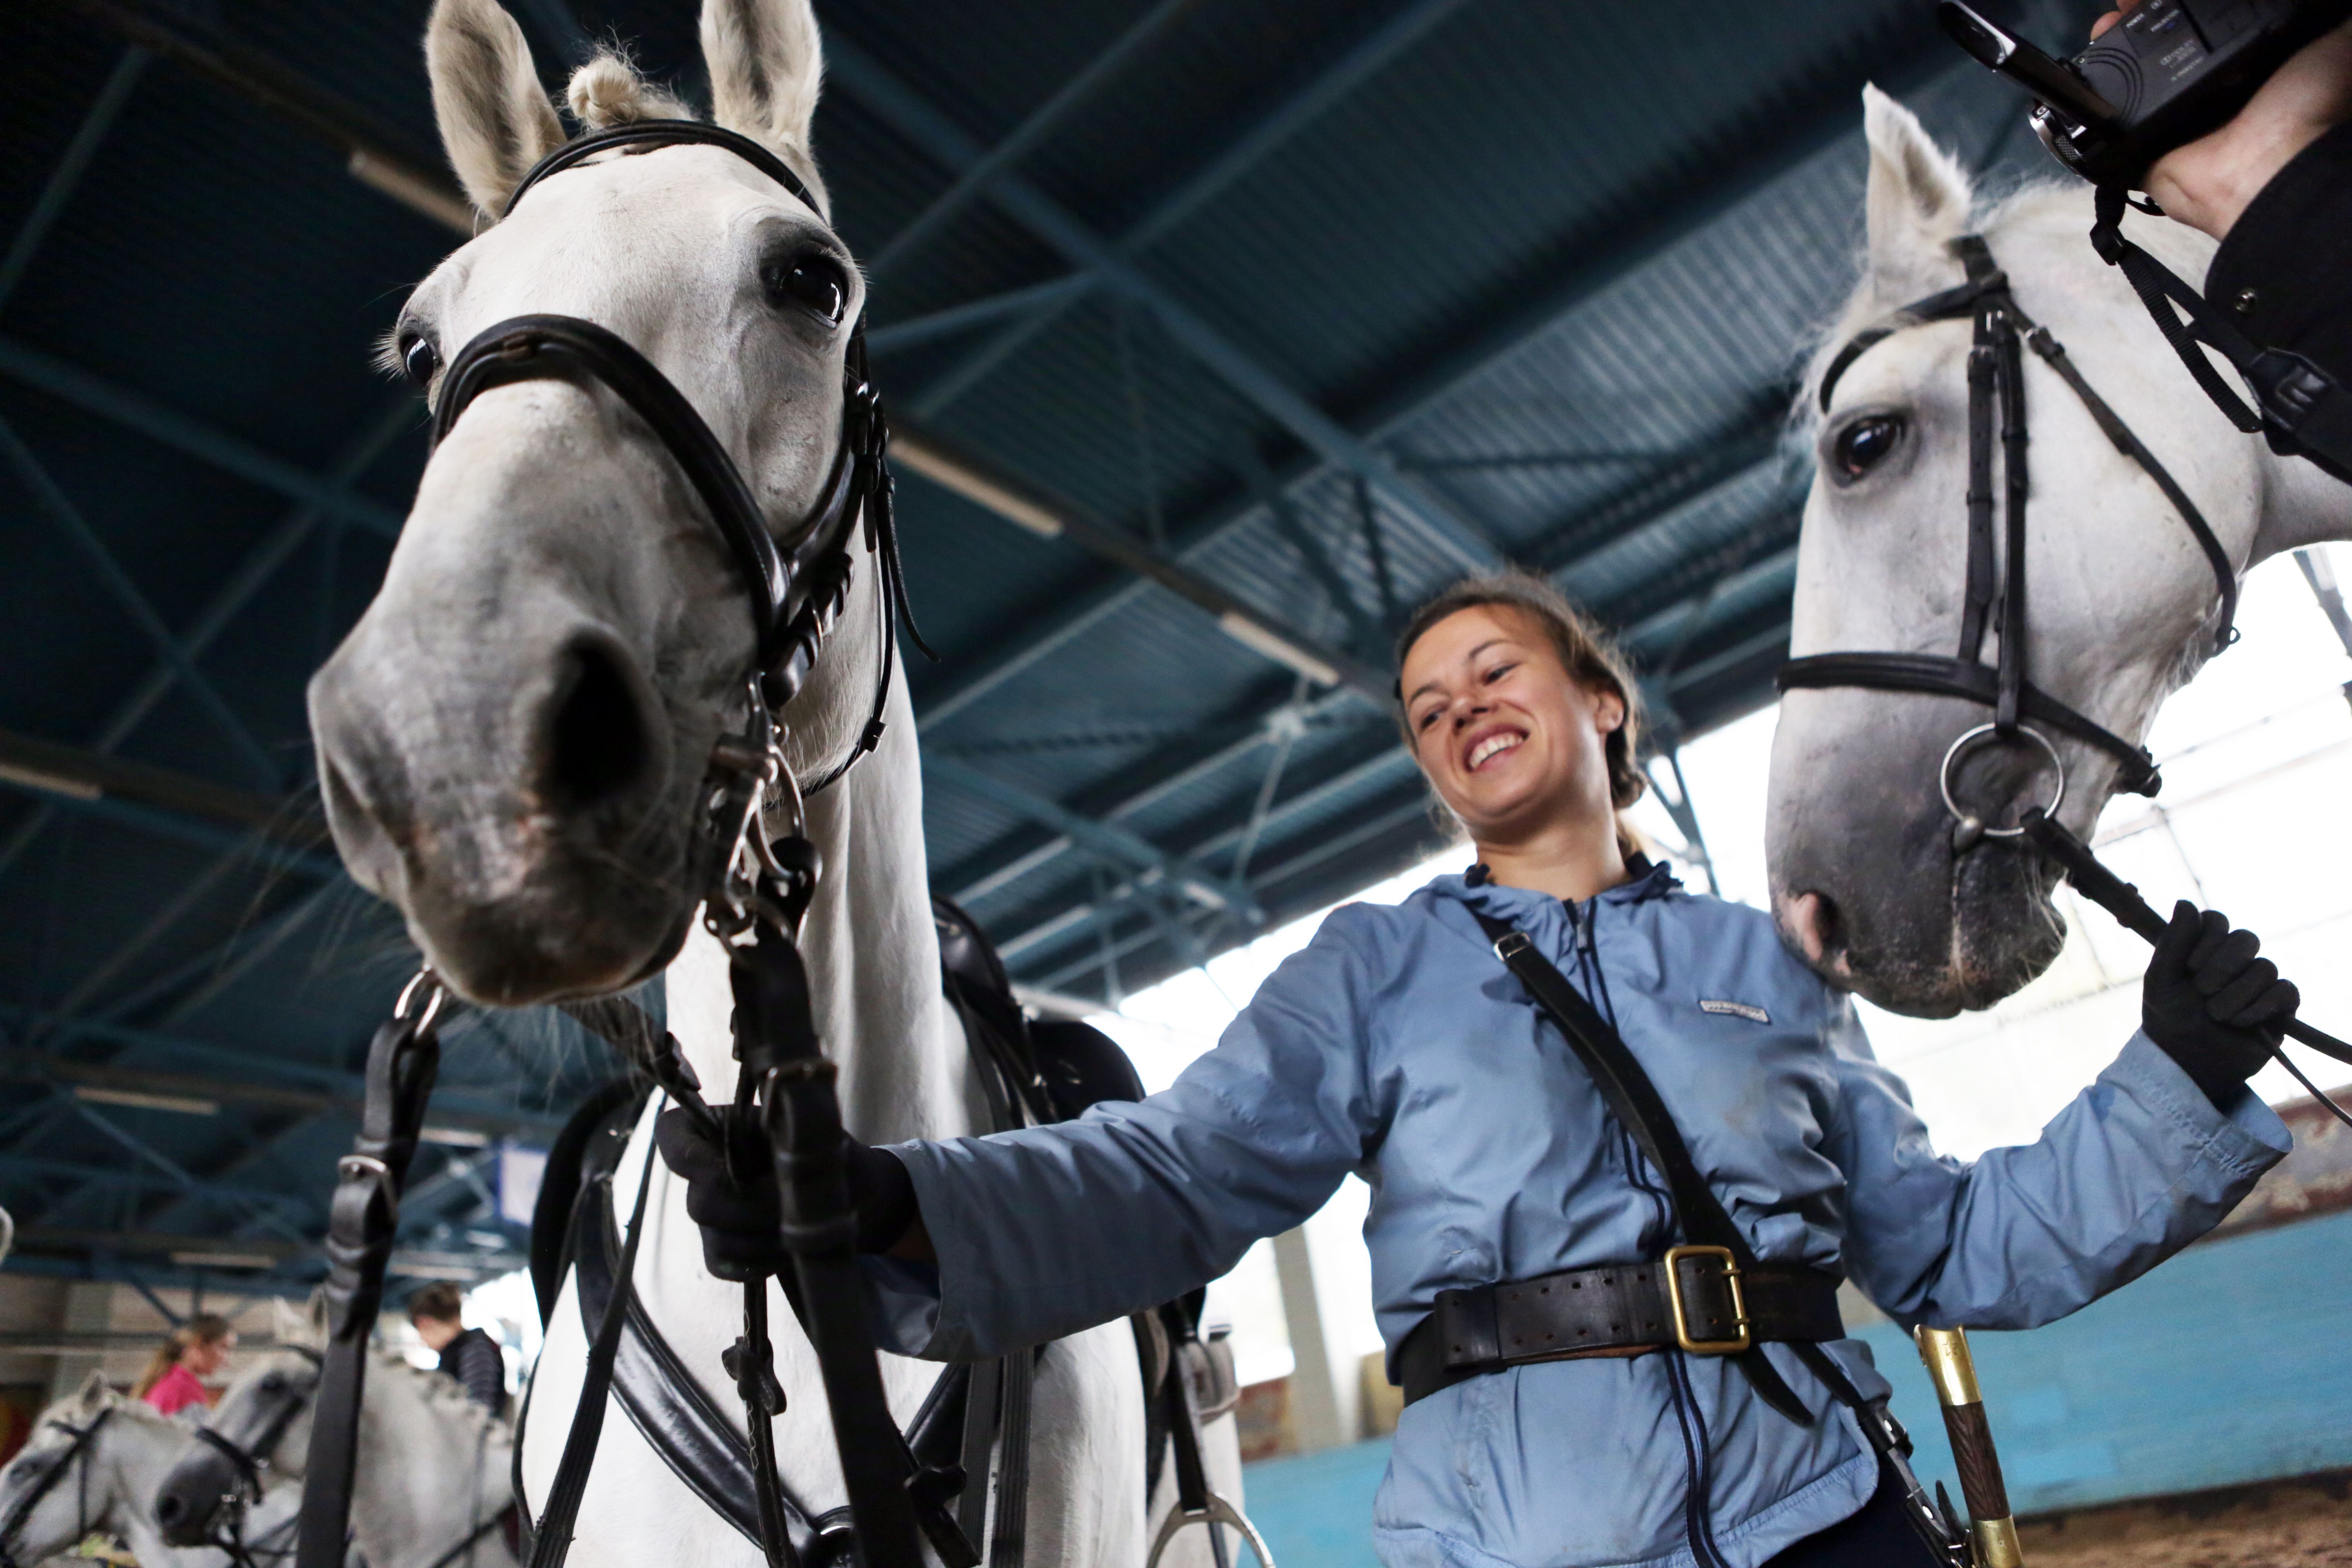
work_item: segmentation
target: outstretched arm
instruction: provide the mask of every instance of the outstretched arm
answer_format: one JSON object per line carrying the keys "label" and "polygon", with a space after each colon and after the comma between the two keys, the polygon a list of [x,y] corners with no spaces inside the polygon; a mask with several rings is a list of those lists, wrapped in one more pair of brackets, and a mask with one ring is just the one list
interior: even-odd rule
{"label": "outstretched arm", "polygon": [[1099,1105],[1078,1121],[998,1135],[892,1146],[909,1174],[935,1264],[874,1258],[867,1265],[884,1310],[886,1347],[940,1359],[976,1359],[1075,1331],[1175,1298],[1229,1269],[1252,1242],[1299,1225],[1366,1156],[1375,1121],[1364,1075],[1360,1001],[1370,989],[1345,910],[1268,980],[1214,1049],[1192,1066],[1170,1089],[1139,1102]]}
{"label": "outstretched arm", "polygon": [[1846,1269],[1868,1298],[1902,1321],[1944,1326],[2024,1329],[2064,1316],[2143,1273],[2218,1223],[2291,1145],[2284,1125],[2258,1097],[2240,1091],[2225,1114],[2168,1054],[2140,1032],[2116,1060],[2029,1144],[1993,1150],[1969,1164],[1937,1154],[1900,1079],[1877,1063],[1849,1005],[1832,1027],[1839,1100],[1829,1152],[1846,1175]]}

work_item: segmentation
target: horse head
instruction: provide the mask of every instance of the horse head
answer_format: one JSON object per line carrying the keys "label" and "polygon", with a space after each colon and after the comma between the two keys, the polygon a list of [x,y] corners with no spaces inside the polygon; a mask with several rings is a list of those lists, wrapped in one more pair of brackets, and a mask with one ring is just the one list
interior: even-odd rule
{"label": "horse head", "polygon": [[[1873,89],[1865,93],[1867,254],[1862,277],[1806,382],[1816,466],[1800,540],[1790,654],[1877,652],[1950,656],[1961,642],[1969,545],[1970,321],[1899,321],[1895,311],[1964,281],[1957,238],[1981,234],[2024,314],[2050,330],[2086,380],[2166,468],[2210,523],[2234,575],[2273,548],[2264,510],[2280,482],[2263,443],[2238,434],[2191,382],[2118,271],[2101,264],[2085,237],[2094,218],[2088,185],[2033,184],[1979,213],[1969,176],[1902,106]],[[1948,781],[1962,809],[1996,826],[2054,798],[2061,781],[2032,738],[1971,746],[1949,758],[1955,741],[1994,713],[1958,697],[1836,686],[1786,693],[1772,754],[1768,841],[1774,911],[1786,940],[1822,976],[1895,1011],[1937,1016],[1993,1004],[2040,973],[2060,952],[2065,929],[2050,898],[2058,876],[2022,839],[1960,834],[1938,786]],[[2030,449],[2024,673],[2049,696],[2136,746],[2163,699],[2198,669],[2220,625],[2217,573],[2177,509],[2041,357],[2021,353]],[[2124,777],[2117,755],[2044,725],[2064,782],[2059,821],[2084,837]],[[2133,218],[2134,238],[2185,277],[2201,277],[2213,246],[2178,224]],[[1848,363],[1819,416],[1817,394],[1835,353],[1874,324],[1896,328]],[[1987,664],[1999,658],[1999,614],[1980,647]]]}
{"label": "horse head", "polygon": [[[325,805],[338,847],[357,881],[397,905],[430,963],[458,993],[506,1005],[614,990],[652,974],[675,956],[705,889],[697,869],[713,744],[743,723],[757,633],[745,583],[695,488],[656,431],[601,380],[514,381],[482,391],[438,441],[376,598],[310,689]],[[718,123],[779,156],[809,193],[805,201],[743,157],[711,144],[620,148],[554,173],[508,210],[522,176],[564,140],[518,26],[493,0],[436,0],[425,50],[437,120],[450,158],[487,226],[419,284],[402,312],[387,356],[432,398],[446,395],[446,367],[487,326],[530,313],[578,317],[625,340],[684,395],[732,459],[782,546],[826,491],[841,441],[846,356],[864,285],[829,219],[809,144],[823,60],[809,0],[706,0],[699,25]],[[878,625],[879,571],[856,571],[837,636],[787,712],[787,760],[804,775],[849,752],[887,654]],[[589,131],[690,114],[608,53],[573,74],[568,101]]]}
{"label": "horse head", "polygon": [[[26,1444],[0,1472],[0,1563],[9,1568],[37,1563],[73,1546],[95,1528],[114,1526],[113,1511],[121,1501],[99,1453],[106,1426],[131,1405],[108,1385],[101,1371],[93,1370],[76,1393],[45,1409]],[[154,1421],[163,1419],[143,1406],[141,1413]]]}
{"label": "horse head", "polygon": [[219,1538],[226,1519],[236,1510],[258,1500],[268,1479],[299,1479],[308,1452],[312,1406],[320,1378],[318,1352],[295,1343],[268,1353],[234,1379],[187,1443],[154,1493],[153,1514],[166,1542],[181,1548],[205,1544]]}

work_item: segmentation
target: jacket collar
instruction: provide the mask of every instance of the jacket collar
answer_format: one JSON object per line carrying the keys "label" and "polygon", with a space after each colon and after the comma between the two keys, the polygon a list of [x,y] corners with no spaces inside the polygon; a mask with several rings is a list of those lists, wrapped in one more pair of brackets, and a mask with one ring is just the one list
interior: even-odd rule
{"label": "jacket collar", "polygon": [[[1454,903],[1517,927],[1545,945],[1557,946],[1564,939],[1568,908],[1560,900],[1537,890],[1498,885],[1485,879],[1483,867],[1474,866],[1463,873],[1441,875],[1424,886],[1423,891],[1438,901]],[[1595,901],[1611,905],[1632,905],[1667,896],[1683,886],[1664,862],[1654,863],[1643,857],[1629,864],[1629,879],[1601,892]],[[1464,921],[1475,937],[1475,922]]]}

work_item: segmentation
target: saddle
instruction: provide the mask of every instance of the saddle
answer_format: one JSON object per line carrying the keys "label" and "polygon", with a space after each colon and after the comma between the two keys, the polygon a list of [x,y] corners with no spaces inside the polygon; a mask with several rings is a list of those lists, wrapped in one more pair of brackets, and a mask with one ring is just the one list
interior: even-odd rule
{"label": "saddle", "polygon": [[[1024,1543],[1029,1405],[1040,1348],[982,1363],[949,1365],[903,1433],[916,1503],[929,1538],[964,1548],[941,1553],[953,1568],[975,1568],[982,1560],[975,1546],[990,1524],[989,1568],[1021,1568]],[[1073,1119],[1097,1102],[1142,1099],[1140,1078],[1116,1041],[1087,1023],[1025,1017],[999,956],[977,923],[949,900],[933,895],[944,994],[961,1023],[994,1131]],[[634,1074],[595,1089],[571,1118],[551,1148],[532,1217],[529,1259],[542,1325],[551,1321],[567,1272],[574,1277],[583,1321],[594,1325],[620,1283],[621,1233],[614,1199],[613,1174],[652,1089]],[[619,1408],[688,1489],[756,1545],[761,1535],[750,1440],[704,1389],[630,1289],[611,1386]],[[1199,1293],[1132,1320],[1145,1392],[1147,1497],[1172,1452],[1187,1481],[1200,1473],[1198,1426],[1232,1409],[1239,1395],[1230,1349],[1222,1334],[1201,1335]],[[814,1513],[786,1488],[782,1500],[787,1538],[803,1568],[851,1563],[855,1553],[847,1508]],[[520,1469],[527,1396],[516,1436],[516,1495],[522,1496]],[[989,1513],[992,1459],[996,1509]]]}

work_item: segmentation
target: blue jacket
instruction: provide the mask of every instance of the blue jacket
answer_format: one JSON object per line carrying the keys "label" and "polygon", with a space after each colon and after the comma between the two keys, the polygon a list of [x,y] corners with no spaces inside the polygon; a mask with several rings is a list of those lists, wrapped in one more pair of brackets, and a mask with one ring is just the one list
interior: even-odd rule
{"label": "blue jacket", "polygon": [[[940,1260],[937,1268],[884,1262],[871,1271],[891,1350],[950,1360],[996,1354],[1168,1300],[1229,1269],[1253,1241],[1298,1226],[1354,1171],[1373,1191],[1366,1229],[1379,1321],[1391,1357],[1441,1290],[1658,1255],[1673,1241],[1671,1210],[1571,1052],[1489,950],[1471,909],[1516,923],[1613,1022],[1656,1083],[1693,1154],[1758,1255],[1839,1273],[1899,1321],[2018,1330],[2058,1319],[2144,1272],[2219,1221],[2291,1144],[2283,1122],[2250,1093],[2225,1116],[2142,1035],[2029,1146],[1994,1150],[1970,1164],[1937,1155],[1899,1079],[1874,1061],[1850,1003],[1793,960],[1760,911],[1685,893],[1661,867],[1581,904],[1444,875],[1397,907],[1345,906],[1265,984],[1213,1050],[1147,1101],[1097,1107],[1079,1121],[984,1138],[900,1145]],[[1453,1385],[1404,1410],[1375,1511],[1377,1551],[1389,1568],[1691,1565],[1691,1518],[1734,1568],[1748,1568],[1859,1508],[1876,1472],[1853,1421],[1782,1346],[1773,1363],[1821,1419],[1802,1428],[1765,1406],[1727,1361],[1671,1353],[1528,1365]],[[1888,1392],[1863,1344],[1831,1347],[1866,1396]]]}

